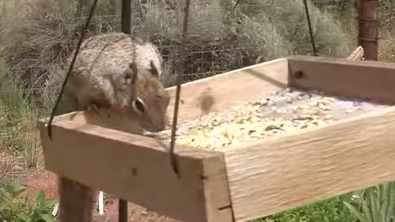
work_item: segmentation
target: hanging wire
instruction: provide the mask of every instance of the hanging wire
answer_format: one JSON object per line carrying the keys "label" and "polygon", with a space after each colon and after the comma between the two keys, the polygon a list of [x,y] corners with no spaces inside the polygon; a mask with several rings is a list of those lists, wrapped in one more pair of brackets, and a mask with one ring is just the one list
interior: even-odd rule
{"label": "hanging wire", "polygon": [[184,71],[184,65],[186,50],[187,39],[188,23],[190,3],[190,0],[186,0],[186,3],[184,13],[183,29],[182,36],[182,46],[180,54],[180,60],[178,64],[178,72],[176,82],[177,86],[176,87],[175,106],[173,116],[173,120],[171,133],[170,152],[170,158],[171,164],[175,173],[176,173],[179,178],[180,176],[179,172],[178,163],[176,157],[174,154],[176,135],[178,115],[181,89],[182,79]]}
{"label": "hanging wire", "polygon": [[307,0],[303,0],[305,11],[307,19],[308,26],[309,30],[310,38],[312,46],[313,51],[313,55],[316,56],[317,56],[316,48],[313,33],[311,22],[310,15],[308,7]]}
{"label": "hanging wire", "polygon": [[47,125],[47,130],[50,140],[52,140],[52,122],[53,120],[59,104],[69,77],[73,68],[75,61],[80,49],[82,43],[87,32],[88,27],[93,16],[94,11],[96,7],[97,3],[98,0],[94,0],[94,1],[91,7],[90,12],[85,25],[82,31],[77,47],[70,65],[63,83],[59,94],[56,100],[54,107],[53,107],[49,121]]}

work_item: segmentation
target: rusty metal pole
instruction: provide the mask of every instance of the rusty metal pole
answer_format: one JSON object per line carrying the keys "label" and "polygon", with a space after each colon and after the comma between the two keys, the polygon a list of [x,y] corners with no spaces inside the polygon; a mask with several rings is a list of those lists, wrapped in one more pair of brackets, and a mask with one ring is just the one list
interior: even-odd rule
{"label": "rusty metal pole", "polygon": [[[122,17],[121,24],[121,31],[129,35],[131,34],[131,18],[132,14],[131,9],[131,0],[122,0],[122,6],[121,19]],[[127,200],[119,199],[118,210],[118,221],[121,222],[127,222],[128,220],[128,204]]]}
{"label": "rusty metal pole", "polygon": [[122,0],[122,8],[121,19],[122,17],[121,26],[122,32],[126,33],[127,34],[131,34],[131,0]]}
{"label": "rusty metal pole", "polygon": [[378,0],[359,0],[357,5],[358,17],[358,45],[363,47],[364,51],[364,56],[365,60],[373,60],[377,61],[378,55],[378,28],[379,24],[378,19],[378,4],[379,4]]}

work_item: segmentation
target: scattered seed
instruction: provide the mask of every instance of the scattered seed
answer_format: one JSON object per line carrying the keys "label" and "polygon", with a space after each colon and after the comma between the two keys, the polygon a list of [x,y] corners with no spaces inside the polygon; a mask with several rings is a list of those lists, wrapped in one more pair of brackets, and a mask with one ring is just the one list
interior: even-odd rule
{"label": "scattered seed", "polygon": [[[309,92],[288,89],[273,93],[269,97],[261,99],[255,102],[247,102],[228,110],[221,112],[212,112],[200,118],[180,123],[178,127],[177,138],[176,143],[200,149],[208,149],[212,150],[225,151],[227,146],[244,144],[255,140],[259,140],[288,133],[292,131],[297,131],[328,124],[339,119],[350,117],[363,113],[367,109],[371,110],[388,107],[386,106],[369,104],[368,109],[361,105],[361,102],[346,102],[334,97],[325,97],[321,92]],[[159,133],[156,137],[168,141],[170,140],[170,128]],[[353,110],[346,104],[353,104]]]}

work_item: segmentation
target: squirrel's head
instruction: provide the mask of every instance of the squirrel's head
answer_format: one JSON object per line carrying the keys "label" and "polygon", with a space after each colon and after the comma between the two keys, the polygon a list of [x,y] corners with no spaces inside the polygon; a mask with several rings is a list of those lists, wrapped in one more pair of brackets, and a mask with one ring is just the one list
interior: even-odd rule
{"label": "squirrel's head", "polygon": [[158,132],[164,130],[168,123],[167,108],[169,104],[170,100],[170,95],[165,89],[159,78],[158,70],[155,66],[151,60],[150,65],[150,69],[143,69],[137,70],[137,66],[133,63],[129,64],[131,71],[136,74],[129,79],[125,80],[130,82],[134,86],[134,90],[131,103],[131,107],[137,116],[137,120],[141,126],[146,130],[152,132]]}

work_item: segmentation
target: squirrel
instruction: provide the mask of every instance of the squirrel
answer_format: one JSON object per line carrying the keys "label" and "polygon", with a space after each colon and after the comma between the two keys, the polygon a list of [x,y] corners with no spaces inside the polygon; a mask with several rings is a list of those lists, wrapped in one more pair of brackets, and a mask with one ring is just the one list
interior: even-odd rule
{"label": "squirrel", "polygon": [[[121,116],[123,120],[130,118],[137,121],[143,129],[152,132],[158,132],[164,130],[168,122],[166,111],[170,101],[170,97],[160,80],[163,68],[162,67],[163,60],[156,46],[150,43],[123,33],[107,33],[88,38],[82,43],[81,48],[78,54],[66,86],[66,99],[75,99],[73,110],[89,110],[97,112],[100,110],[108,112],[100,112],[107,117],[111,117],[114,123],[108,127],[113,129]],[[63,69],[49,76],[46,87],[50,87],[61,83],[64,79],[66,74],[65,70],[69,65],[72,59],[71,55],[67,60]]]}
{"label": "squirrel", "polygon": [[[99,115],[100,126],[106,121],[106,127],[128,132],[139,133],[141,129],[136,129],[136,126],[128,124],[136,122],[142,129],[152,132],[158,132],[164,130],[168,122],[166,112],[171,98],[160,81],[163,59],[154,45],[123,33],[109,33],[94,36],[87,39],[83,42],[65,88],[66,98],[72,100],[71,111],[83,110],[92,111]],[[96,190],[60,175],[59,180],[60,207],[59,216],[60,222],[91,222],[97,194]],[[66,76],[66,71],[72,59],[70,55],[62,69],[48,77],[47,88],[61,83]]]}

